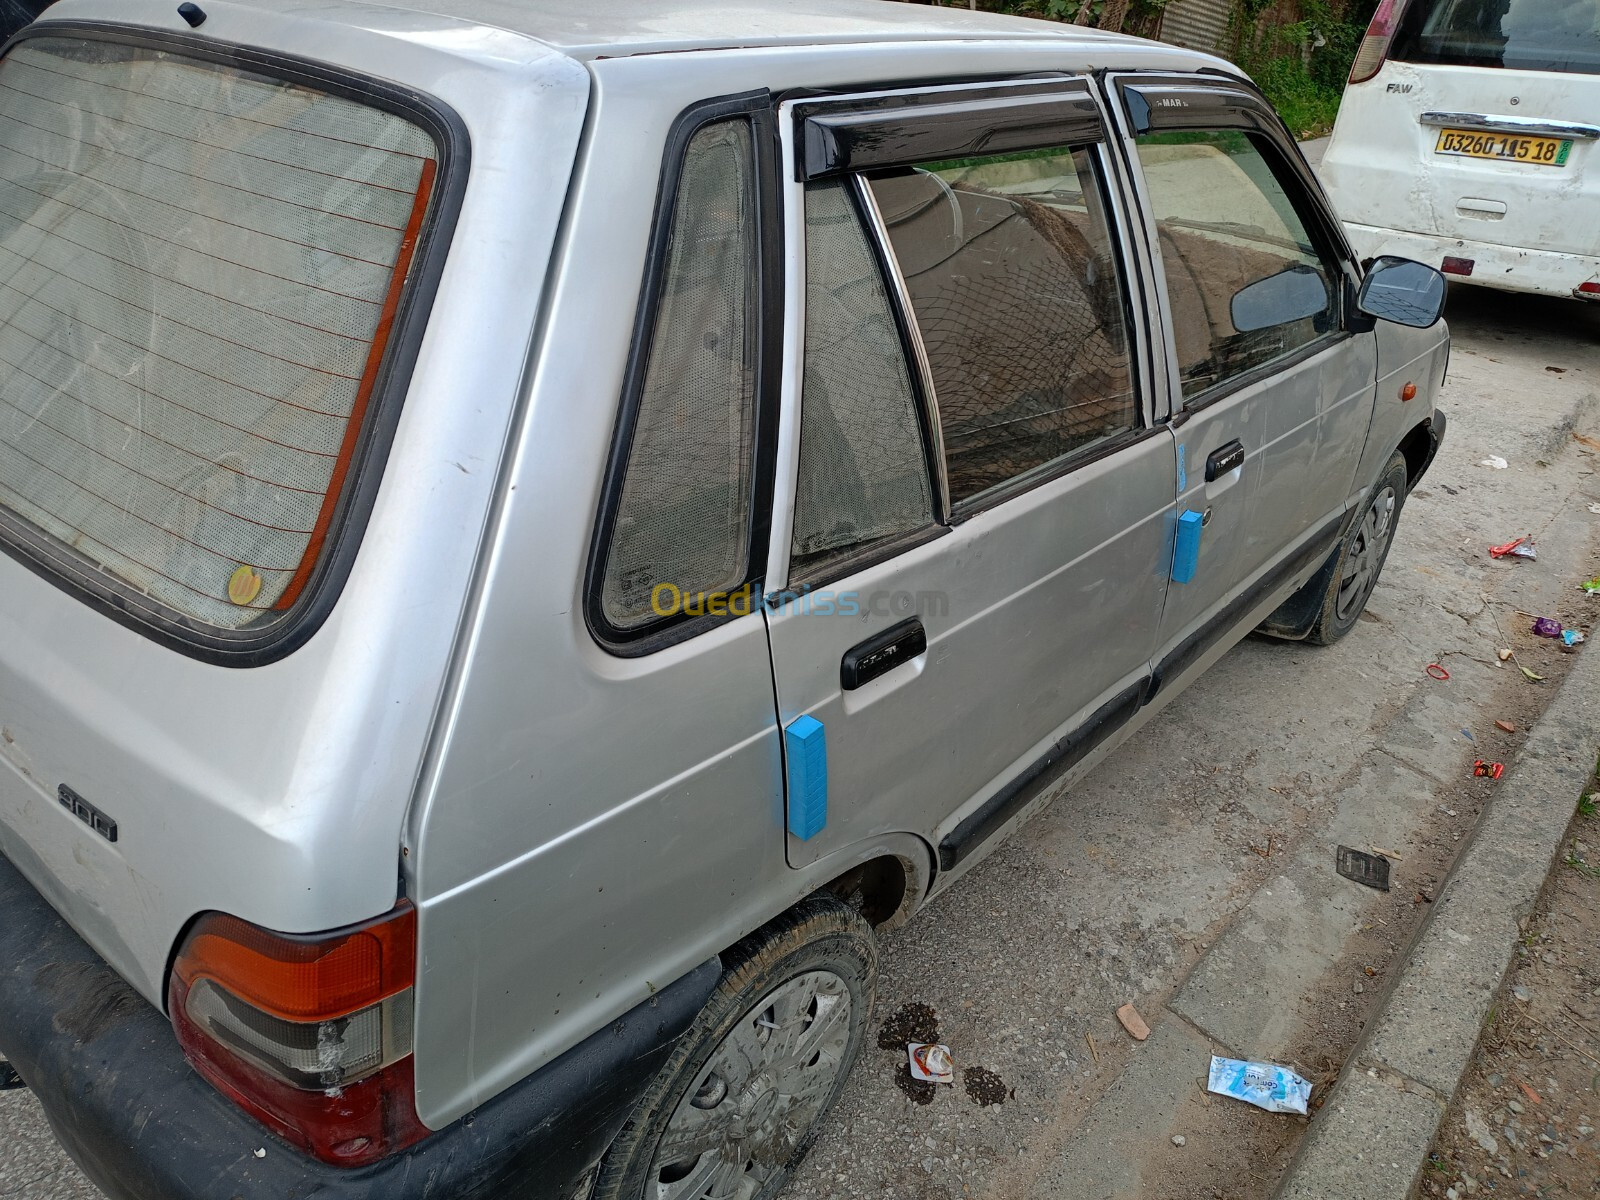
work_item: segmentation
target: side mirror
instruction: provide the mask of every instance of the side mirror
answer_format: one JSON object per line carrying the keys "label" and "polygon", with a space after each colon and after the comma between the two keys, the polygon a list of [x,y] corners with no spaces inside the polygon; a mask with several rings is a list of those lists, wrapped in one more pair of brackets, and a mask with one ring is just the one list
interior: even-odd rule
{"label": "side mirror", "polygon": [[1248,285],[1234,295],[1231,302],[1231,321],[1239,333],[1258,331],[1320,314],[1329,308],[1328,286],[1319,272],[1308,266],[1298,264]]}
{"label": "side mirror", "polygon": [[1446,291],[1446,279],[1440,272],[1424,264],[1395,256],[1381,256],[1373,262],[1362,283],[1357,298],[1357,309],[1369,316],[1416,328],[1429,328],[1442,316]]}

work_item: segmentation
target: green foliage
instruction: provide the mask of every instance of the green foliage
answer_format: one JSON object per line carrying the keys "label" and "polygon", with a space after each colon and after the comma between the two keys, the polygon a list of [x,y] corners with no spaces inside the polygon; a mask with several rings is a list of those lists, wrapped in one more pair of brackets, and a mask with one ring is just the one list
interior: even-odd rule
{"label": "green foliage", "polygon": [[1595,792],[1580,797],[1577,806],[1577,815],[1586,818],[1594,818],[1597,814],[1597,805]]}
{"label": "green foliage", "polygon": [[1285,56],[1269,59],[1254,66],[1245,66],[1296,137],[1303,139],[1321,136],[1331,131],[1343,90],[1330,88],[1315,81],[1298,58]]}
{"label": "green foliage", "polygon": [[1341,4],[1327,0],[1301,0],[1292,7],[1300,19],[1285,23],[1260,20],[1270,11],[1284,12],[1284,0],[1236,0],[1230,25],[1235,60],[1251,74],[1298,138],[1322,136],[1331,130],[1351,66],[1375,4],[1370,0]]}
{"label": "green foliage", "polygon": [[[1252,75],[1292,130],[1300,138],[1320,136],[1331,131],[1350,67],[1378,0],[1233,0],[1229,34],[1233,58]],[[1109,0],[979,0],[979,7],[988,11],[1068,22],[1076,21],[1084,4],[1089,5],[1087,24],[1098,25]],[[1121,25],[1126,31],[1144,34],[1153,33],[1160,15],[1169,0],[1132,0]],[[1296,15],[1298,19],[1285,23],[1284,15]]]}
{"label": "green foliage", "polygon": [[[1089,7],[1089,15],[1085,23],[1098,26],[1106,8],[1106,0],[980,0],[979,7],[985,11],[1055,20],[1069,23],[1076,22],[1085,2]],[[1122,28],[1131,32],[1143,33],[1152,30],[1156,19],[1169,0],[1132,0],[1122,22]]]}
{"label": "green foliage", "polygon": [[1564,864],[1579,872],[1600,879],[1600,867],[1586,862],[1578,858],[1574,854],[1569,852],[1564,860]]}

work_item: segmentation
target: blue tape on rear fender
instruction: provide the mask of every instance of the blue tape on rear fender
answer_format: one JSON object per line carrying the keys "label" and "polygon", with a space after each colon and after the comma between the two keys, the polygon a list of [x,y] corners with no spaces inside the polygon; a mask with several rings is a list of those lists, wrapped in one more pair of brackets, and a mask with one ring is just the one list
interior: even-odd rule
{"label": "blue tape on rear fender", "polygon": [[1201,542],[1203,515],[1192,510],[1186,510],[1178,516],[1171,575],[1172,582],[1187,584],[1196,576]]}
{"label": "blue tape on rear fender", "polygon": [[827,767],[824,725],[813,717],[801,715],[788,725],[784,732],[788,777],[787,815],[789,833],[802,840],[809,840],[824,828],[827,817]]}

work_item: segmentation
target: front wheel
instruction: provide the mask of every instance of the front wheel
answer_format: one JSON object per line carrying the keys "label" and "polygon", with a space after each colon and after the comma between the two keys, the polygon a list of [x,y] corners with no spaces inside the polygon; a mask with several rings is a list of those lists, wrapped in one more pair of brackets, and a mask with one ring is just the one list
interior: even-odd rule
{"label": "front wheel", "polygon": [[652,1084],[603,1161],[593,1200],[768,1200],[780,1190],[817,1135],[821,1118],[837,1097],[865,1036],[875,989],[876,949],[871,928],[859,914],[831,895],[810,898],[726,954],[723,979]]}
{"label": "front wheel", "polygon": [[1393,455],[1339,548],[1337,564],[1327,586],[1318,616],[1306,640],[1326,646],[1340,639],[1352,628],[1368,602],[1388,554],[1407,489],[1408,473],[1405,458],[1397,452]]}

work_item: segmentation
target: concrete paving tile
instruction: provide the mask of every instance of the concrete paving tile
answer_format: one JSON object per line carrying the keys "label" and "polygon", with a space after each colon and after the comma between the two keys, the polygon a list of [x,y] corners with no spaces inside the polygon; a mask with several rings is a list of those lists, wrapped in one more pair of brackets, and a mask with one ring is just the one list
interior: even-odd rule
{"label": "concrete paving tile", "polygon": [[1365,1200],[1404,1200],[1410,1193],[1444,1111],[1438,1101],[1425,1095],[1397,1088],[1363,1071],[1345,1077],[1313,1124],[1315,1135],[1309,1138],[1296,1170],[1276,1200],[1331,1200],[1336,1197]]}
{"label": "concrete paving tile", "polygon": [[1374,756],[1351,785],[1335,795],[1329,836],[1313,838],[1284,865],[1284,870],[1255,893],[1238,918],[1211,947],[1172,1002],[1171,1007],[1241,1057],[1282,1060],[1303,1027],[1302,1003],[1344,953],[1345,945],[1367,913],[1382,904],[1382,895],[1346,880],[1334,873],[1335,842],[1342,841],[1364,848],[1373,843],[1393,847],[1435,803],[1433,785],[1421,775],[1384,756]]}
{"label": "concrete paving tile", "polygon": [[1103,1200],[1138,1197],[1149,1192],[1139,1170],[1151,1146],[1167,1143],[1179,1107],[1204,1072],[1214,1048],[1210,1042],[1170,1016],[1158,1023],[1147,1041],[1134,1048],[1129,1064],[1098,1100],[1057,1157],[1036,1176],[1028,1193],[1030,1200]]}

